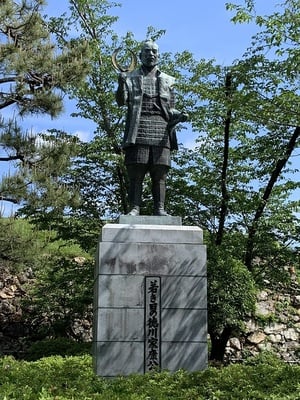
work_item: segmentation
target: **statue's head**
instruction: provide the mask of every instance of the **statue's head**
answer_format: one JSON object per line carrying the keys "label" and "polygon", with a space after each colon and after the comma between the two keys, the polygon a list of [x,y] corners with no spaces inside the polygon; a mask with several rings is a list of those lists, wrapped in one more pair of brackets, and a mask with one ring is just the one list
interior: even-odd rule
{"label": "statue's head", "polygon": [[143,65],[144,66],[148,68],[152,68],[158,64],[159,54],[159,48],[157,44],[153,41],[152,40],[148,40],[144,42],[143,43],[139,56],[141,61]]}

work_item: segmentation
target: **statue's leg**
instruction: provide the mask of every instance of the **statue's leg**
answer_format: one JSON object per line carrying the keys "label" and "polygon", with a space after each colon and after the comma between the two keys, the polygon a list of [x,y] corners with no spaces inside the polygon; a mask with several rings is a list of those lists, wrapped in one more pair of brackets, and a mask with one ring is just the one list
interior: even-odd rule
{"label": "statue's leg", "polygon": [[169,167],[165,165],[152,165],[150,168],[150,174],[152,182],[152,191],[154,206],[154,215],[162,216],[166,216],[168,215],[164,208],[165,199],[166,191],[166,180]]}
{"label": "statue's leg", "polygon": [[135,216],[139,215],[142,198],[142,192],[143,182],[145,175],[147,171],[147,165],[141,164],[130,164],[126,166],[129,180],[129,190],[128,194],[130,206],[131,211],[127,214]]}

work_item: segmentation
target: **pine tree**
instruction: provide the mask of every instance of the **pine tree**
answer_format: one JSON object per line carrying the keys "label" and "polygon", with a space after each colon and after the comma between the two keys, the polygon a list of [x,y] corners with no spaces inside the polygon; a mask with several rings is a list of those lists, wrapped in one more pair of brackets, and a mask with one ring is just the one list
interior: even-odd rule
{"label": "pine tree", "polygon": [[[88,69],[87,57],[88,49],[87,43],[79,40],[66,42],[63,48],[59,49],[52,43],[48,27],[41,14],[45,2],[41,0],[24,0],[20,1],[2,0],[0,10],[0,108],[2,112],[0,123],[0,145],[5,155],[0,158],[1,162],[13,162],[31,169],[41,157],[36,156],[41,147],[37,146],[36,139],[22,128],[20,117],[24,118],[29,114],[41,115],[46,114],[56,118],[63,110],[63,93],[72,85],[79,85],[85,76]],[[24,195],[26,187],[21,173],[16,176],[4,178],[0,187],[0,198],[18,204]]]}

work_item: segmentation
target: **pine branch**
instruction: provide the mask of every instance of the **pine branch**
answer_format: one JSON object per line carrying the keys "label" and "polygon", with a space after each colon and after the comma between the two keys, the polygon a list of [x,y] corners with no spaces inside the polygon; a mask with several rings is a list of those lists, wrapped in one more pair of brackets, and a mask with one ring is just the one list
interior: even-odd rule
{"label": "pine branch", "polygon": [[15,77],[9,76],[11,77],[0,78],[0,84],[11,82],[15,82],[17,79],[16,75]]}
{"label": "pine branch", "polygon": [[15,156],[0,157],[0,163],[1,161],[3,162],[7,162],[17,160],[23,161],[24,159],[24,157],[20,155],[13,155]]}
{"label": "pine branch", "polygon": [[11,100],[7,100],[0,104],[0,109],[6,108],[7,107],[17,102],[16,101],[15,99],[9,99]]}
{"label": "pine branch", "polygon": [[0,194],[0,200],[2,201],[6,201],[14,204],[18,204],[19,202],[19,201],[15,199],[10,197],[2,196]]}

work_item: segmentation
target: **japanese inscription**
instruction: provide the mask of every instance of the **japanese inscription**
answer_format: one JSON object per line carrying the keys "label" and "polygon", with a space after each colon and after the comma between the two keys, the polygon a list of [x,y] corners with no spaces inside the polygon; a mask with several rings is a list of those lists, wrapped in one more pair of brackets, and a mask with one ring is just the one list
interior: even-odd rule
{"label": "japanese inscription", "polygon": [[160,369],[161,365],[161,292],[161,284],[160,277],[145,277],[145,372]]}

